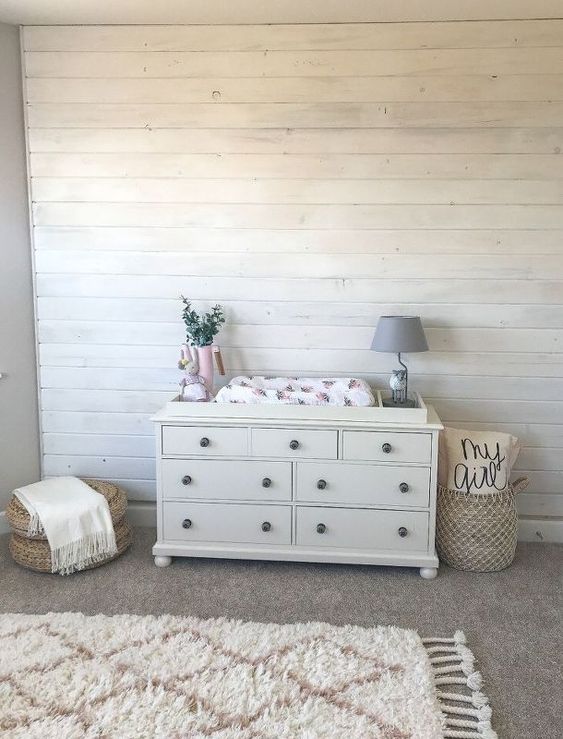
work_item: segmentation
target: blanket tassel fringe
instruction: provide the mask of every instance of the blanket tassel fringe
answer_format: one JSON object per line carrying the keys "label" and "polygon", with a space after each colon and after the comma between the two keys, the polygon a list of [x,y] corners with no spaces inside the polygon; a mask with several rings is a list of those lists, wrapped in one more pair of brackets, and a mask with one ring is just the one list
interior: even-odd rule
{"label": "blanket tassel fringe", "polygon": [[51,560],[52,572],[67,575],[77,571],[85,569],[90,566],[117,554],[117,547],[113,527],[110,533],[99,531],[94,534],[72,542],[62,547],[51,550]]}
{"label": "blanket tassel fringe", "polygon": [[465,635],[458,630],[452,638],[423,639],[433,669],[438,698],[443,712],[446,718],[445,739],[498,739],[497,733],[492,729],[491,722],[492,713],[487,697],[481,692],[482,676],[474,667],[475,660],[471,651],[466,645]]}

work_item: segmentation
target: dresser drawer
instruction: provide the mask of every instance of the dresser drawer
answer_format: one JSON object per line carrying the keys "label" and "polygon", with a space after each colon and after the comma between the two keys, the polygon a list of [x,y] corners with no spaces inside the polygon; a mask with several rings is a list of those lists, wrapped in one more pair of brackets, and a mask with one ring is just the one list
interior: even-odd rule
{"label": "dresser drawer", "polygon": [[282,429],[254,428],[251,431],[251,456],[265,457],[310,458],[337,459],[337,452],[338,430]]}
{"label": "dresser drawer", "polygon": [[248,452],[248,432],[246,428],[232,427],[178,426],[163,426],[162,431],[162,442],[163,454],[173,456],[191,455],[206,456],[246,456]]}
{"label": "dresser drawer", "polygon": [[211,499],[268,501],[281,500],[291,500],[291,487],[292,471],[290,462],[277,462],[236,460],[235,461],[210,459],[163,459],[162,464],[162,495],[164,499]]}
{"label": "dresser drawer", "polygon": [[399,554],[406,551],[422,551],[428,548],[428,514],[423,512],[385,511],[380,510],[309,507],[299,506],[296,511],[296,545],[301,546],[324,547],[350,549],[394,550]]}
{"label": "dresser drawer", "polygon": [[343,458],[349,460],[359,460],[389,462],[401,462],[427,464],[431,465],[432,439],[431,434],[424,433],[365,431],[343,431]]}
{"label": "dresser drawer", "polygon": [[272,505],[248,505],[184,502],[166,502],[163,506],[163,526],[164,538],[168,541],[199,542],[252,543],[262,545],[289,545],[291,541],[291,507]]}
{"label": "dresser drawer", "polygon": [[296,500],[301,501],[331,503],[340,503],[348,505],[393,505],[403,507],[427,507],[429,503],[430,469],[421,467],[404,467],[388,465],[369,465],[338,463],[299,462],[296,466]]}

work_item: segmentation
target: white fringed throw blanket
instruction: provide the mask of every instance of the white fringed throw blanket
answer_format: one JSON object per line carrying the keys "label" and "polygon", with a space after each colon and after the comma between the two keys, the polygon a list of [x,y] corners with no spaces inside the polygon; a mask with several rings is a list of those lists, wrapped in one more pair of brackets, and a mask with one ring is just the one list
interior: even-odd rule
{"label": "white fringed throw blanket", "polygon": [[26,508],[30,515],[30,522],[28,530],[30,536],[44,533],[50,545],[52,571],[64,575],[80,570],[116,554],[117,550],[115,535],[107,500],[81,480],[75,477],[59,477],[49,479],[14,490],[14,494]]}

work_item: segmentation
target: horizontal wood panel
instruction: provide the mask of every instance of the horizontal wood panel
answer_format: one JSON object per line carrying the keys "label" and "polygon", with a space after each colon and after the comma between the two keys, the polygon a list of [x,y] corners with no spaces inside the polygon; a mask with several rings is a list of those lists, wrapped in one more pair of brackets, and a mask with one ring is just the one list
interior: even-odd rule
{"label": "horizontal wood panel", "polygon": [[43,153],[31,154],[30,169],[33,177],[157,177],[198,179],[259,177],[265,179],[329,179],[335,177],[349,179],[384,180],[391,179],[526,180],[563,180],[563,166],[557,154],[431,154],[396,154],[392,156],[377,154],[326,154],[322,155],[292,154],[224,154],[147,154],[63,154]]}
{"label": "horizontal wood panel", "polygon": [[375,295],[380,300],[390,302],[406,294],[414,302],[448,304],[462,299],[465,304],[489,303],[494,305],[508,303],[519,305],[533,304],[560,305],[563,288],[563,280],[542,281],[522,280],[472,280],[470,286],[467,280],[448,280],[444,282],[414,279],[321,279],[309,276],[301,279],[258,278],[192,277],[185,275],[148,276],[138,275],[105,275],[102,281],[95,275],[73,275],[71,280],[65,275],[52,275],[38,274],[37,279],[37,294],[42,297],[72,296],[95,297],[136,297],[176,299],[186,293],[192,300],[221,301],[242,299],[248,300],[313,301],[340,301],[352,303],[370,301]]}
{"label": "horizontal wood panel", "polygon": [[551,517],[563,517],[563,494],[542,494],[544,495],[522,493],[517,497],[516,502],[519,514],[522,516]]}
{"label": "horizontal wood panel", "polygon": [[509,424],[505,424],[498,422],[461,422],[450,418],[447,425],[462,427],[468,429],[487,431],[498,431],[515,435],[526,448],[533,447],[563,448],[563,425],[549,424],[545,425],[533,423]]}
{"label": "horizontal wood panel", "polygon": [[198,28],[226,24],[293,24],[297,25],[322,22],[336,28],[341,24],[360,23],[418,22],[435,23],[445,21],[463,21],[543,19],[559,18],[560,8],[558,0],[537,0],[533,5],[527,0],[495,0],[494,4],[487,0],[458,0],[455,4],[448,0],[434,0],[422,4],[417,0],[403,0],[399,3],[368,5],[362,0],[351,0],[346,4],[312,0],[305,4],[299,0],[286,0],[282,3],[264,6],[252,0],[241,0],[236,5],[214,4],[199,0],[193,0],[188,4],[171,0],[165,6],[129,4],[104,5],[104,7],[75,4],[71,7],[52,5],[34,11],[29,8],[6,9],[6,19],[14,23],[51,25],[56,27],[70,23],[78,25],[147,24],[150,28],[156,24],[191,24]]}
{"label": "horizontal wood panel", "polygon": [[271,102],[298,103],[428,101],[554,101],[563,99],[563,74],[488,75],[466,76],[392,77],[318,77],[310,78],[280,77],[273,86],[269,78],[168,79],[85,79],[31,78],[27,81],[28,102],[33,103],[167,103],[172,100],[178,103],[267,103]]}
{"label": "horizontal wood panel", "polygon": [[266,180],[253,178],[237,179],[205,179],[201,180],[169,178],[69,178],[33,177],[31,181],[31,195],[35,202],[47,202],[217,203],[327,204],[472,204],[563,204],[563,179],[550,181],[536,180],[511,180],[462,181],[453,179],[428,181],[415,179],[380,181],[365,179],[294,179]]}
{"label": "horizontal wood panel", "polygon": [[[313,340],[317,348],[363,349],[370,346],[374,330],[372,326],[350,326],[346,332],[335,332],[332,326],[289,326],[239,325],[230,322],[219,334],[218,341],[226,347],[257,348],[270,347],[309,348]],[[83,321],[52,321],[42,320],[39,327],[39,341],[47,343],[86,343],[140,345],[144,344],[154,346],[182,343],[184,332],[180,322],[171,323]],[[476,351],[484,346],[499,352],[554,352],[563,347],[563,330],[547,329],[539,332],[534,329],[436,329],[428,328],[427,335],[430,349],[436,351]]]}
{"label": "horizontal wood panel", "polygon": [[544,401],[526,400],[518,401],[514,400],[506,401],[502,400],[494,401],[478,402],[474,400],[458,399],[432,398],[428,397],[427,400],[435,405],[438,412],[446,422],[450,417],[469,421],[485,421],[493,415],[501,423],[520,423],[526,420],[542,424],[560,423],[563,411],[563,401]]}
{"label": "horizontal wood panel", "polygon": [[81,477],[89,477],[106,479],[110,478],[135,479],[139,477],[151,480],[155,478],[155,463],[154,458],[107,456],[108,457],[92,456],[59,455],[43,454],[44,475],[51,476],[67,475]]}
{"label": "horizontal wood panel", "polygon": [[33,208],[34,225],[44,226],[84,225],[107,226],[158,226],[179,227],[183,226],[224,228],[365,229],[398,228],[415,229],[436,228],[438,224],[445,229],[481,228],[486,229],[528,228],[535,229],[563,229],[563,208],[559,205],[532,205],[520,206],[498,205],[375,205],[219,204],[193,204],[187,209],[185,204],[153,203],[87,203],[36,203]]}
{"label": "horizontal wood panel", "polygon": [[207,51],[250,51],[330,49],[391,49],[462,48],[559,46],[563,32],[563,21],[554,19],[544,20],[457,23],[375,23],[244,25],[197,26],[181,25],[145,26],[57,26],[53,27],[29,26],[24,29],[23,40],[24,49],[28,51]]}
{"label": "horizontal wood panel", "polygon": [[[274,325],[304,325],[308,324],[337,326],[368,325],[375,326],[380,315],[403,315],[411,312],[420,315],[426,327],[445,328],[452,325],[469,328],[563,328],[563,306],[471,304],[386,303],[360,302],[349,303],[344,311],[340,302],[254,301],[222,301],[228,317],[235,316],[243,323]],[[38,316],[40,320],[66,320],[107,321],[111,322],[122,320],[123,298],[51,297],[40,297],[38,301]],[[127,317],[129,321],[168,322],[177,322],[181,313],[179,299],[162,299],[128,298],[127,303]],[[206,308],[205,303],[198,301],[193,304],[199,310]]]}
{"label": "horizontal wood panel", "polygon": [[364,129],[355,127],[348,129],[289,129],[280,127],[269,129],[252,128],[248,125],[246,129],[210,130],[184,127],[178,130],[150,129],[135,130],[129,129],[29,128],[29,147],[32,152],[109,152],[124,153],[139,152],[224,154],[229,153],[315,153],[388,154],[423,153],[524,153],[559,154],[563,149],[563,128],[476,128],[444,129],[439,127],[432,129]]}
{"label": "horizontal wood panel", "polygon": [[[532,396],[538,400],[549,400],[563,397],[563,378],[544,378],[540,384],[537,379],[524,378],[483,377],[450,375],[446,376],[425,375],[417,373],[415,382],[418,391],[425,395],[432,395],[433,397],[495,399],[502,397],[511,401]],[[154,390],[174,393],[177,389],[181,375],[177,369],[152,369],[138,368],[133,372],[129,369],[106,369],[102,374],[98,368],[85,368],[41,367],[42,387],[60,389]],[[382,389],[387,386],[386,376],[382,374],[371,374],[370,381]],[[559,463],[560,452],[557,458]]]}
{"label": "horizontal wood panel", "polygon": [[258,127],[264,129],[283,127],[307,129],[328,128],[408,128],[421,129],[439,126],[443,128],[491,127],[512,128],[532,127],[547,128],[563,126],[563,102],[417,102],[399,103],[389,102],[359,103],[239,103],[219,104],[197,103],[127,104],[31,103],[26,107],[30,126],[36,128],[206,128],[241,128]]}
{"label": "horizontal wood panel", "polygon": [[60,411],[43,411],[41,415],[42,430],[44,434],[108,434],[112,435],[119,434],[130,436],[152,436],[154,432],[154,426],[147,413],[110,412],[112,413]]}
{"label": "horizontal wood panel", "polygon": [[104,478],[117,485],[126,492],[129,501],[154,502],[156,498],[156,483],[155,479],[145,480],[132,479],[110,478]]}
{"label": "horizontal wood panel", "polygon": [[209,51],[199,52],[42,52],[27,52],[25,56],[26,76],[31,77],[121,78],[180,77],[243,77],[262,76],[270,78],[291,76],[300,77],[322,76],[341,77],[356,77],[398,75],[426,76],[430,74],[453,76],[472,74],[546,74],[563,72],[563,48],[557,47],[524,48],[462,49],[458,48],[434,49],[369,50],[243,51],[233,54]]}
{"label": "horizontal wood panel", "polygon": [[45,454],[83,456],[100,455],[114,457],[152,458],[154,454],[155,441],[154,434],[142,436],[138,435],[88,433],[45,433],[43,437],[43,449]]}
{"label": "horizontal wood panel", "polygon": [[151,414],[155,412],[170,399],[170,392],[136,391],[119,391],[97,390],[86,393],[76,390],[42,389],[42,404],[44,410],[93,411],[112,412],[117,406],[121,412],[127,412]]}
{"label": "horizontal wood panel", "polygon": [[[522,448],[518,456],[515,468],[520,469],[542,471],[558,471],[561,467],[561,457],[562,453],[559,447],[552,448],[545,446],[541,448],[527,447]],[[563,397],[561,390],[557,390],[555,397]]]}
{"label": "horizontal wood panel", "polygon": [[[352,352],[338,352],[332,349],[292,349],[291,353],[282,348],[260,348],[244,349],[223,347],[222,352],[230,372],[237,374],[295,374],[295,367],[299,366],[301,374],[356,374],[365,375],[390,372],[393,365],[392,357],[365,349],[358,349]],[[488,376],[537,377],[560,377],[563,373],[563,354],[539,353],[480,352],[476,350],[471,352],[433,352],[408,356],[409,367],[413,372],[440,375],[476,375],[483,371],[485,365]],[[39,350],[41,364],[45,366],[140,368],[163,368],[176,366],[178,358],[178,344],[145,347],[147,351],[141,351],[129,345],[117,344],[74,344],[42,343]]]}
{"label": "horizontal wood panel", "polygon": [[537,492],[552,494],[560,494],[563,489],[563,472],[559,471],[539,472],[541,471],[528,471],[522,470],[520,474],[524,474],[529,478],[530,484],[528,488],[530,492],[538,491]]}
{"label": "horizontal wood panel", "polygon": [[563,274],[563,256],[545,256],[540,260],[533,256],[491,256],[479,255],[464,257],[460,255],[453,259],[448,255],[435,256],[430,261],[426,255],[357,255],[353,253],[338,255],[256,254],[247,255],[218,253],[213,256],[204,252],[191,254],[189,263],[181,252],[139,252],[99,251],[89,252],[41,250],[36,255],[38,273],[72,274],[151,275],[180,275],[186,272],[191,276],[206,275],[241,277],[269,277],[273,272],[280,278],[298,278],[302,275],[316,273],[317,278],[378,278],[481,279],[527,279],[549,280],[554,274]]}
{"label": "horizontal wood panel", "polygon": [[496,179],[500,180],[541,179],[563,180],[563,164],[558,154],[521,154],[517,156],[502,154],[404,154],[387,155],[367,154],[331,154],[317,155],[295,154],[165,154],[145,152],[137,154],[100,153],[96,154],[67,153],[35,153],[30,156],[30,170],[33,177],[71,177],[75,178],[100,177],[134,178],[141,177],[191,178],[199,181],[214,178],[290,178],[310,179],[335,178],[376,180],[397,179],[450,179],[469,180]]}
{"label": "horizontal wood panel", "polygon": [[345,230],[341,229],[321,230],[227,229],[176,227],[172,228],[112,227],[85,226],[81,227],[60,226],[56,227],[35,227],[34,232],[35,249],[71,250],[132,251],[202,252],[283,253],[430,254],[470,255],[475,254],[506,255],[560,255],[563,230],[467,229],[463,230],[409,229]]}

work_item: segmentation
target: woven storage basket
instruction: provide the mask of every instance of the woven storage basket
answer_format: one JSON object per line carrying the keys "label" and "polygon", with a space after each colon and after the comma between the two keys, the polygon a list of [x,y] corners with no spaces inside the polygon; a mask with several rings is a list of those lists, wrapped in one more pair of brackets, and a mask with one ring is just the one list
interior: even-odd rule
{"label": "woven storage basket", "polygon": [[[124,517],[127,507],[127,497],[125,492],[117,486],[111,483],[98,480],[84,479],[83,481],[96,491],[101,494],[107,499],[114,527]],[[12,531],[22,537],[40,540],[46,540],[45,534],[40,534],[30,537],[28,531],[30,516],[28,512],[21,502],[14,495],[6,508],[6,517],[12,529]]]}
{"label": "woven storage basket", "polygon": [[[14,533],[10,537],[9,548],[14,560],[22,566],[39,572],[52,573],[51,560],[51,551],[47,540],[29,539]],[[123,554],[132,542],[132,531],[129,523],[126,518],[122,518],[120,522],[114,527],[116,536],[117,554],[94,564],[85,569],[91,569],[101,566]]]}
{"label": "woven storage basket", "polygon": [[518,527],[518,516],[515,501],[515,495],[527,487],[528,479],[523,477],[503,490],[491,493],[469,493],[438,486],[436,545],[440,560],[459,570],[481,572],[490,572],[502,570],[512,563],[516,550]]}

